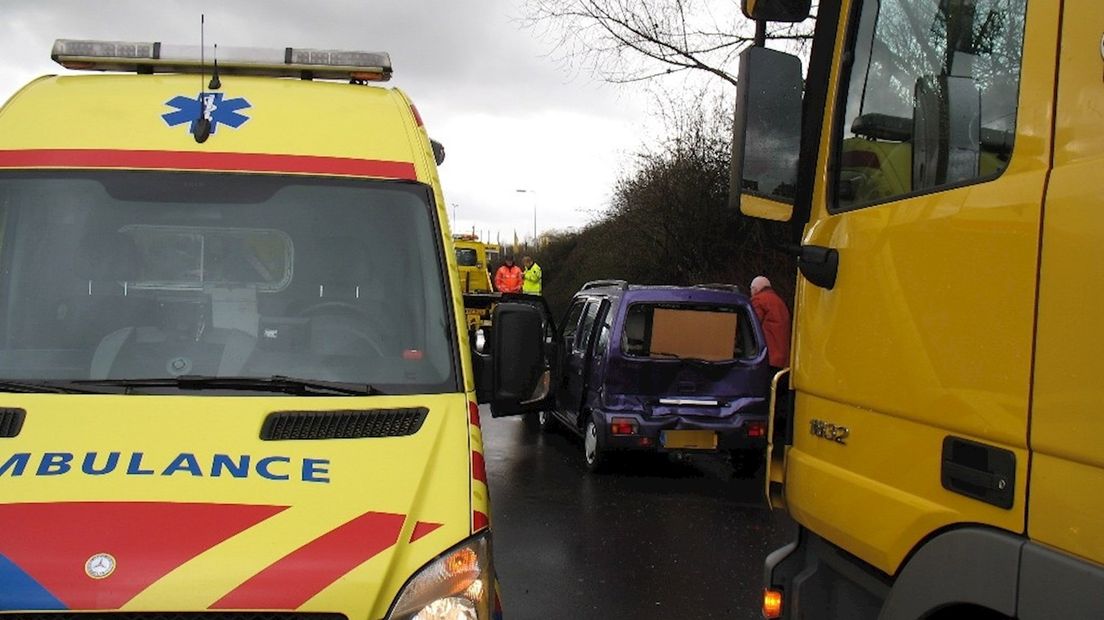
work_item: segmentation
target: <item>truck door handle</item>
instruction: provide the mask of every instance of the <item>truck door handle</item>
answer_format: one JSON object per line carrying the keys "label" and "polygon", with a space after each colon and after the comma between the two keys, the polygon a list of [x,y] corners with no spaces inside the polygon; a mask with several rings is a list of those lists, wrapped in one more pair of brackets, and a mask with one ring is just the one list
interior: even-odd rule
{"label": "truck door handle", "polygon": [[839,254],[837,249],[813,245],[801,245],[797,254],[799,270],[806,279],[816,286],[830,290],[834,288],[839,266]]}
{"label": "truck door handle", "polygon": [[1015,470],[1015,455],[1010,451],[957,437],[949,436],[944,438],[942,454],[941,481],[943,487],[948,490],[993,505],[1009,510],[1014,504]]}

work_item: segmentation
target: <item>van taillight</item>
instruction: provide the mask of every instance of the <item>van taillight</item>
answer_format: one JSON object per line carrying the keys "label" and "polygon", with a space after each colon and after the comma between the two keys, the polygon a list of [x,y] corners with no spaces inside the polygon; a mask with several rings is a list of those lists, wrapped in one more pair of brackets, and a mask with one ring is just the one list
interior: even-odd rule
{"label": "van taillight", "polygon": [[747,437],[754,438],[764,437],[766,434],[766,423],[761,421],[749,422],[746,429]]}
{"label": "van taillight", "polygon": [[636,422],[630,418],[613,418],[610,423],[609,427],[611,435],[635,435],[637,431]]}

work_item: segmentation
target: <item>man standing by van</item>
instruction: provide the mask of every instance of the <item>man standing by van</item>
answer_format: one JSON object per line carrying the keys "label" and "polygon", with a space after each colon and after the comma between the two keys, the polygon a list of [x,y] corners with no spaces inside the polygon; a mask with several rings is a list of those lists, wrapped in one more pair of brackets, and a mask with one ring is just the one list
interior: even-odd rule
{"label": "man standing by van", "polygon": [[752,281],[750,287],[752,306],[762,326],[767,346],[769,364],[773,372],[777,372],[788,365],[790,349],[791,331],[791,315],[785,303],[778,294],[773,291],[769,279],[763,276],[757,276]]}
{"label": "man standing by van", "polygon": [[523,256],[524,273],[523,276],[523,286],[522,291],[527,294],[541,295],[542,289],[542,271],[539,265],[535,263],[531,256]]}
{"label": "man standing by van", "polygon": [[515,264],[512,255],[507,255],[504,260],[504,264],[500,266],[495,275],[495,288],[502,293],[518,293],[522,292],[522,286],[523,274],[521,269]]}

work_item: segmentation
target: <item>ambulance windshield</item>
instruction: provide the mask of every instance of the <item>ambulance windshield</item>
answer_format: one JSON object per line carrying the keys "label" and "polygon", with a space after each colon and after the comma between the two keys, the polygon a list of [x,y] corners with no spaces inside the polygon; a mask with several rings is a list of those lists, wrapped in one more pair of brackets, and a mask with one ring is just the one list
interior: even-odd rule
{"label": "ambulance windshield", "polygon": [[412,183],[199,173],[111,171],[95,172],[8,173],[0,177],[0,379],[36,381],[200,377],[291,377],[308,380],[369,384],[383,393],[424,393],[456,390],[456,351],[452,341],[441,250],[427,187]]}

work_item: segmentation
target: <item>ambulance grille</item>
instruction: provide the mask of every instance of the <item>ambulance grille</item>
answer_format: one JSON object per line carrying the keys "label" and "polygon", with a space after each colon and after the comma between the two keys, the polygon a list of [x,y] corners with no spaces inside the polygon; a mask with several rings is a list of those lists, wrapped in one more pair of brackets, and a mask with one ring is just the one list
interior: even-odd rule
{"label": "ambulance grille", "polygon": [[18,408],[0,408],[0,437],[6,437],[8,438],[17,436],[20,432],[25,418],[25,410]]}
{"label": "ambulance grille", "polygon": [[412,435],[419,431],[428,412],[427,408],[403,408],[398,409],[310,411],[290,411],[274,412],[268,415],[262,426],[260,439],[270,441],[396,437]]}
{"label": "ambulance grille", "polygon": [[96,612],[94,613],[24,613],[0,614],[6,620],[347,620],[347,615],[334,613],[259,612]]}

